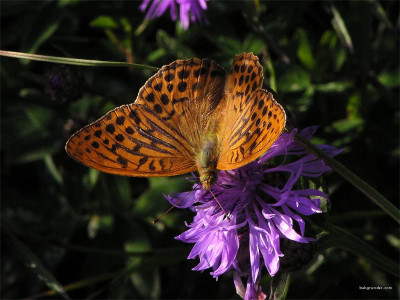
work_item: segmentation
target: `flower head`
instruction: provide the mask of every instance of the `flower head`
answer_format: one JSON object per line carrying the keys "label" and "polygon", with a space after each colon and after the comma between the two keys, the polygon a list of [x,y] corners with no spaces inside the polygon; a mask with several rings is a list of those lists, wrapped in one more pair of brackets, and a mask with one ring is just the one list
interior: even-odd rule
{"label": "flower head", "polygon": [[85,86],[82,74],[76,69],[63,65],[59,65],[51,68],[46,74],[48,79],[46,87],[46,92],[50,97],[51,99],[60,103],[65,103],[71,101],[75,101],[82,97],[84,90]]}
{"label": "flower head", "polygon": [[[305,236],[305,222],[301,215],[310,215],[321,212],[321,199],[328,199],[327,195],[319,190],[299,188],[298,181],[300,177],[318,177],[330,169],[324,162],[308,152],[299,144],[292,139],[297,130],[287,133],[283,133],[263,157],[239,169],[219,172],[217,181],[210,190],[203,190],[201,184],[195,184],[193,191],[166,196],[168,200],[177,207],[189,208],[196,212],[193,222],[188,225],[189,229],[176,238],[181,241],[195,244],[188,258],[198,257],[201,262],[193,269],[201,271],[211,268],[211,275],[216,278],[229,270],[234,272],[234,281],[238,294],[247,299],[264,299],[265,295],[259,285],[264,265],[270,275],[274,276],[280,268],[280,259],[286,254],[281,251],[281,240],[289,240],[298,243],[308,243],[315,239]],[[326,145],[320,145],[320,149],[332,156],[342,151]],[[310,127],[298,133],[309,140],[314,133],[316,127]],[[247,277],[246,286],[242,282],[242,277]]]}
{"label": "flower head", "polygon": [[140,6],[140,10],[145,11],[149,7],[146,15],[146,19],[151,19],[162,16],[166,10],[169,9],[171,18],[176,21],[178,17],[177,4],[179,5],[179,17],[181,25],[186,31],[189,26],[190,22],[197,22],[195,21],[203,22],[207,22],[204,12],[207,8],[207,4],[205,3],[209,0],[153,0],[149,8],[151,0],[144,0]]}

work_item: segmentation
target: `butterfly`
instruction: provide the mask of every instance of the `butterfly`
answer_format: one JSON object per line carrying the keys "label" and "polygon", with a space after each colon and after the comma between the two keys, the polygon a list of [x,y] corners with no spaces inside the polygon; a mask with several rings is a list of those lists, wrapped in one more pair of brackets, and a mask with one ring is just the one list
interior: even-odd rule
{"label": "butterfly", "polygon": [[238,168],[253,161],[265,153],[277,139],[285,127],[286,115],[281,105],[277,103],[270,92],[262,89],[263,77],[263,69],[256,56],[251,53],[242,53],[234,58],[227,79],[224,69],[211,59],[199,59],[177,60],[163,67],[145,83],[141,89],[135,102],[115,108],[96,121],[83,128],[71,136],[66,144],[66,151],[72,158],[89,167],[108,173],[120,175],[145,177],[172,176],[197,171],[203,188],[207,190],[217,181],[217,170],[229,170]]}

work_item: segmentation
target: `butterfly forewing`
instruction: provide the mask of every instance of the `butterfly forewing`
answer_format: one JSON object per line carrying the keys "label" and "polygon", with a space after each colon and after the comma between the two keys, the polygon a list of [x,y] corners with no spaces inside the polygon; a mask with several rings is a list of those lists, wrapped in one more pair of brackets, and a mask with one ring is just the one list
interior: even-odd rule
{"label": "butterfly forewing", "polygon": [[73,135],[67,143],[66,148],[69,155],[80,162],[88,166],[107,173],[131,176],[169,176],[187,173],[196,170],[190,147],[185,138],[165,124],[153,111],[142,105],[132,104],[122,106],[111,111],[97,121],[85,127]]}
{"label": "butterfly forewing", "polygon": [[252,94],[262,88],[263,78],[263,70],[258,60],[258,58],[251,53],[243,53],[235,57],[230,69],[230,74],[227,81],[226,89],[228,97],[227,101],[229,105],[227,109],[229,111],[232,109],[236,111],[241,111],[244,105],[249,101]]}
{"label": "butterfly forewing", "polygon": [[218,161],[217,168],[223,170],[227,170],[237,168],[247,164],[256,159],[266,152],[279,136],[285,126],[286,116],[284,110],[273,98],[272,94],[266,91],[261,89],[263,78],[262,66],[258,63],[258,58],[251,53],[247,54],[243,53],[235,58],[231,67],[230,74],[227,83],[227,100],[226,115],[224,121],[224,127],[221,136],[221,141],[220,156]]}
{"label": "butterfly forewing", "polygon": [[148,107],[162,120],[170,127],[181,133],[187,140],[195,153],[200,150],[205,135],[210,116],[218,105],[224,94],[225,75],[224,69],[208,58],[203,60],[193,58],[188,60],[178,60],[168,65],[164,66],[155,75],[151,77],[141,89],[135,103],[144,105]]}

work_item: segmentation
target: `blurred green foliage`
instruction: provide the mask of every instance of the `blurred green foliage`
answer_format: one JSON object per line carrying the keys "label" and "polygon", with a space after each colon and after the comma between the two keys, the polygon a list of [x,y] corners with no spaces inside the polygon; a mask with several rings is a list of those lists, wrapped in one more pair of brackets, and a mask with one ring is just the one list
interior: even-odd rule
{"label": "blurred green foliage", "polygon": [[[1,246],[1,298],[45,297],[48,290],[59,293],[51,298],[237,298],[230,275],[220,277],[218,283],[209,275],[191,271],[197,262],[185,260],[191,248],[172,239],[185,230],[184,221],[192,218],[191,212],[175,209],[154,226],[151,221],[169,207],[162,194],[187,190],[191,186],[184,177],[146,179],[111,176],[83,167],[68,157],[64,149],[65,141],[74,131],[95,120],[114,107],[134,101],[139,89],[153,73],[146,70],[111,68],[68,67],[81,74],[81,86],[70,86],[70,92],[81,87],[83,92],[77,100],[65,91],[64,100],[49,93],[49,72],[54,72],[52,64],[1,57]],[[399,4],[395,1],[240,1],[234,2],[210,0],[206,13],[209,24],[193,25],[185,32],[166,15],[148,22],[138,8],[140,1],[1,1],[1,49],[66,57],[132,62],[160,67],[174,60],[193,57],[212,58],[227,69],[235,54],[252,51],[259,56],[265,72],[265,85],[275,91],[297,127],[320,126],[315,142],[327,143],[346,150],[338,159],[396,204],[399,198]],[[294,273],[288,298],[399,298],[397,278],[374,267],[368,261],[335,247],[317,255],[308,266]],[[331,210],[328,220],[347,229],[386,256],[398,262],[400,244],[397,225],[356,189],[335,174],[330,174],[326,179],[331,195]],[[360,290],[359,286],[384,286],[393,289],[374,291]]]}

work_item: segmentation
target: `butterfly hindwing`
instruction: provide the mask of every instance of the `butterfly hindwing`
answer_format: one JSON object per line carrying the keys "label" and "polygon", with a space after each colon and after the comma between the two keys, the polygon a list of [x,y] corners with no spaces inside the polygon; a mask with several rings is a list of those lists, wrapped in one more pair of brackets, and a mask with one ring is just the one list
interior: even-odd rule
{"label": "butterfly hindwing", "polygon": [[156,114],[147,107],[142,105],[132,104],[119,107],[111,111],[98,120],[75,133],[67,142],[66,149],[69,155],[80,162],[88,166],[104,172],[121,175],[150,177],[157,176],[169,176],[187,173],[195,170],[195,164],[191,158],[192,154],[185,138],[165,124]]}

